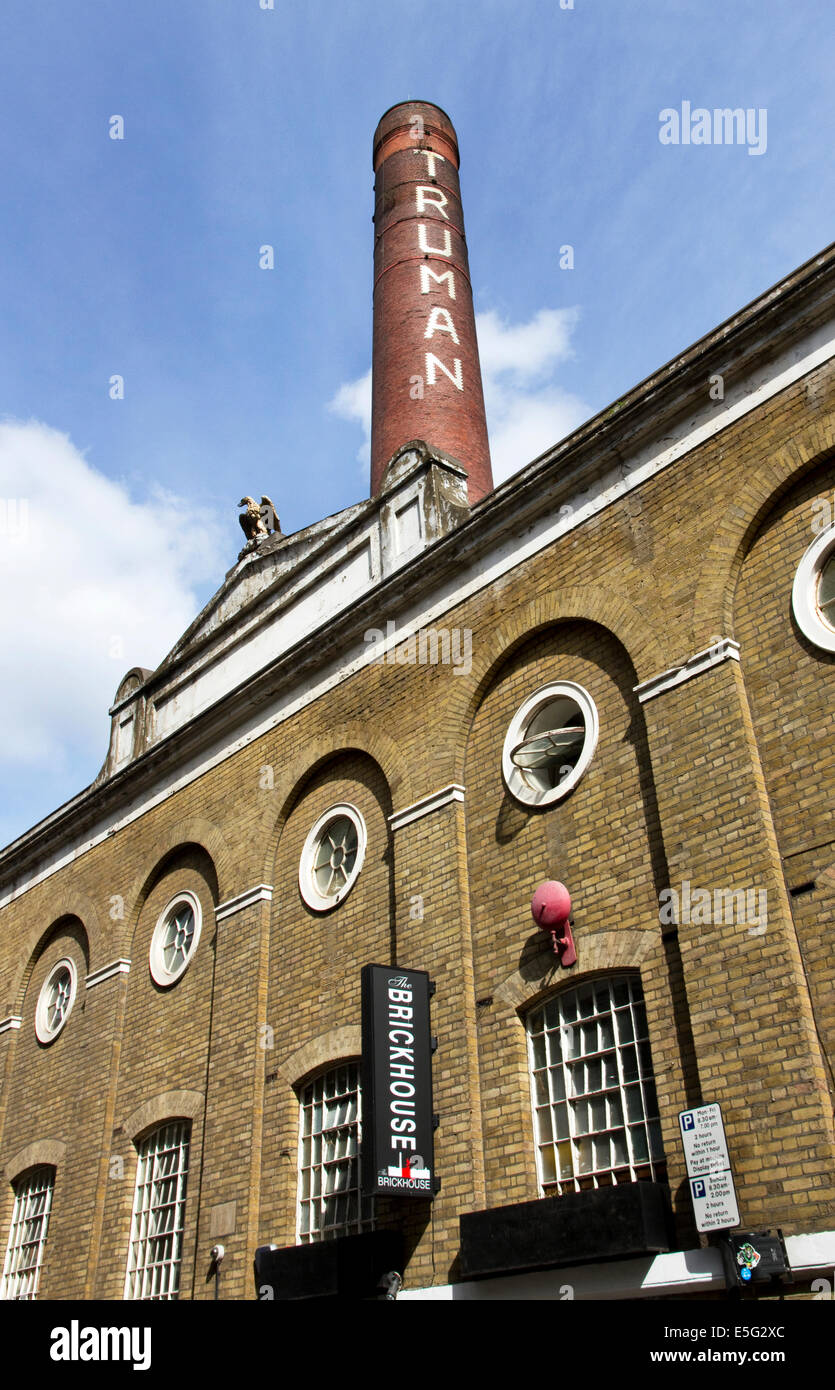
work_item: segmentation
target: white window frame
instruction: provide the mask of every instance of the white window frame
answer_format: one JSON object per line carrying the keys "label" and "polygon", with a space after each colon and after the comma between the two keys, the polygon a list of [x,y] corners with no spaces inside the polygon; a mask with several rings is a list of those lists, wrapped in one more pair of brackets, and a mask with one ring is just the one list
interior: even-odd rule
{"label": "white window frame", "polygon": [[152,1301],[173,1300],[179,1298],[186,1197],[190,1152],[191,1120],[173,1119],[157,1127],[139,1143],[135,1192],[124,1296],[125,1300]]}
{"label": "white window frame", "polygon": [[[314,912],[321,913],[330,911],[344,901],[356,882],[363,865],[367,844],[367,832],[365,822],[359,809],[350,803],[336,803],[318,818],[309,832],[302,850],[299,866],[299,890],[304,901]],[[330,824],[335,820],[344,817],[353,824],[357,837],[357,852],[354,864],[342,888],[332,895],[326,895],[320,892],[314,879],[314,864],[319,846]]]}
{"label": "white window frame", "polygon": [[[521,706],[508,727],[502,751],[502,773],[506,787],[515,800],[527,806],[549,806],[562,799],[571,792],[585,772],[595,752],[599,735],[599,719],[596,706],[591,696],[582,686],[570,681],[551,682],[536,690]],[[567,698],[576,702],[582,712],[586,731],[583,746],[576,765],[555,787],[545,790],[537,789],[526,777],[524,771],[512,763],[511,752],[527,737],[527,730],[546,705],[558,698]]]}
{"label": "white window frame", "polygon": [[15,1183],[15,1200],[0,1290],[0,1300],[33,1301],[37,1298],[55,1182],[55,1167],[42,1165],[20,1175]]}
{"label": "white window frame", "polygon": [[[597,976],[552,995],[528,1012],[525,1020],[538,1181],[542,1196],[645,1180],[660,1181],[667,1177],[646,1020],[646,1009],[638,974]],[[596,1161],[605,1144],[608,1148],[608,1162]],[[592,1161],[584,1164],[583,1147]],[[591,1008],[582,1013],[590,996]],[[605,996],[608,1002],[604,1009],[599,1006]]]}
{"label": "white window frame", "polygon": [[[196,894],[185,889],[174,896],[159,915],[152,938],[149,954],[149,967],[152,977],[157,984],[164,988],[174,984],[185,973],[196,953],[202,931],[202,911],[200,901]],[[166,965],[163,950],[164,939],[171,919],[182,904],[190,907],[194,915],[194,929],[188,954],[176,969],[171,972]]]}
{"label": "white window frame", "polygon": [[835,629],[821,614],[818,604],[818,591],[821,572],[835,550],[835,525],[820,533],[804,553],[795,575],[792,593],[792,608],[799,628],[811,643],[828,652],[835,652]]}
{"label": "white window frame", "polygon": [[[74,961],[69,957],[64,957],[53,966],[40,990],[35,1015],[35,1029],[38,1040],[45,1045],[55,1041],[67,1023],[77,995],[78,974]],[[59,975],[63,971],[68,972],[70,977],[69,991],[65,1008],[57,1025],[52,1025],[49,1018],[52,989]]]}
{"label": "white window frame", "polygon": [[[298,1155],[297,1244],[307,1244],[374,1229],[374,1200],[363,1195],[360,1151],[362,1131],[362,1103],[359,1059],[333,1064],[299,1086],[299,1144]],[[334,1123],[326,1124],[328,1100],[336,1112]],[[353,1217],[346,1211],[353,1203]]]}

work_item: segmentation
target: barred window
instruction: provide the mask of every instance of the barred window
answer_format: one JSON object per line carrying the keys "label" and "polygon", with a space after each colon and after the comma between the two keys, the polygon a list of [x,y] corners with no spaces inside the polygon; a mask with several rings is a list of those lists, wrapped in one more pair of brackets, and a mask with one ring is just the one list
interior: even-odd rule
{"label": "barred window", "polygon": [[554,996],[528,1016],[527,1025],[539,1183],[544,1194],[556,1194],[636,1181],[665,1179],[666,1174],[643,996],[638,976],[599,979]]}
{"label": "barred window", "polygon": [[164,1125],[148,1136],[139,1149],[131,1238],[124,1298],[138,1300],[174,1300],[179,1294],[187,1176],[188,1172],[190,1125],[189,1121],[177,1120]]}
{"label": "barred window", "polygon": [[359,1148],[361,1129],[361,1099],[358,1062],[350,1062],[323,1072],[304,1086],[300,1096],[299,1192],[297,1242],[303,1244],[371,1229],[374,1221],[373,1198],[362,1197]]}
{"label": "barred window", "polygon": [[0,1291],[0,1298],[8,1300],[33,1301],[37,1295],[46,1239],[56,1170],[49,1166],[40,1166],[21,1176],[15,1184],[15,1201]]}

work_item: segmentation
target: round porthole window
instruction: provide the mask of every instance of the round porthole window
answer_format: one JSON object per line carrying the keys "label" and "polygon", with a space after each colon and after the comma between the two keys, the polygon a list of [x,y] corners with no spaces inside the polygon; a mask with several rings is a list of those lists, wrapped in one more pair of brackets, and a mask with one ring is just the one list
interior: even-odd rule
{"label": "round porthole window", "polygon": [[525,805],[538,806],[550,805],[568,794],[583,775],[595,751],[599,729],[596,706],[587,692],[574,682],[557,682],[540,688],[522,705],[509,726],[503,747],[502,768],[505,785],[514,798]]}
{"label": "round porthole window", "polygon": [[367,839],[365,823],[359,811],[347,802],[332,807],[317,820],[309,833],[302,851],[299,868],[299,885],[302,898],[309,907],[318,912],[328,911],[343,901],[357,879],[363,863]]}
{"label": "round porthole window", "polygon": [[77,972],[74,962],[68,957],[58,962],[50,972],[41,989],[36,1010],[35,1027],[39,1042],[48,1043],[54,1040],[64,1027],[74,1004],[77,988]]}
{"label": "round porthole window", "polygon": [[810,641],[826,651],[835,652],[835,528],[830,527],[815,539],[804,555],[796,572],[792,595],[793,612],[799,628]]}
{"label": "round porthole window", "polygon": [[824,622],[835,632],[835,549],[828,554],[820,571],[817,592],[817,603],[820,614]]}
{"label": "round porthole window", "polygon": [[164,987],[172,984],[181,977],[195,953],[200,937],[202,921],[202,914],[199,900],[193,892],[185,891],[173,898],[164,909],[157,922],[152,939],[149,960],[151,975],[157,984]]}

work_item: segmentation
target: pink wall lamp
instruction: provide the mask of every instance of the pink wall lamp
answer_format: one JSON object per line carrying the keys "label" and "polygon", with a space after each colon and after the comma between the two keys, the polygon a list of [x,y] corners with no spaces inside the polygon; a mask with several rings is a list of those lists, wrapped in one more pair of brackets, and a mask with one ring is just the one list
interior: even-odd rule
{"label": "pink wall lamp", "polygon": [[576,951],[570,925],[571,899],[568,889],[561,882],[550,880],[544,882],[536,889],[531,902],[532,915],[539,928],[550,933],[555,954],[559,956],[561,966],[566,967],[574,964],[577,959]]}

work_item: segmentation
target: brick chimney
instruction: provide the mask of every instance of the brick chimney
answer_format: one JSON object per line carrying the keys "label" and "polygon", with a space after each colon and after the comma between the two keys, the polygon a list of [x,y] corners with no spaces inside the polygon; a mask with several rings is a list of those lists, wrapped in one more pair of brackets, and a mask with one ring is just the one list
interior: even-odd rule
{"label": "brick chimney", "polygon": [[455,458],[468,472],[468,498],[471,506],[493,489],[493,484],[458,175],[459,159],[457,136],[448,116],[435,104],[410,100],[392,107],[382,116],[374,136],[373,162],[376,175],[371,467],[371,494],[379,494],[386,465],[402,444],[417,438]]}

